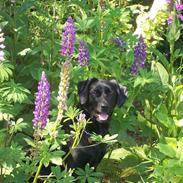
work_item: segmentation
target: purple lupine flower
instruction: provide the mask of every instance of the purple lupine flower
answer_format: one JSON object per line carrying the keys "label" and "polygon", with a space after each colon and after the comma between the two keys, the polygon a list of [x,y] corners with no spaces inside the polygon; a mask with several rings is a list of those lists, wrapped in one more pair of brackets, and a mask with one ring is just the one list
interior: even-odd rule
{"label": "purple lupine flower", "polygon": [[35,105],[35,109],[33,113],[34,114],[33,125],[35,127],[43,129],[46,125],[49,111],[50,95],[50,85],[45,74],[45,72],[42,72],[42,75],[40,80],[38,84],[38,92],[36,94]]}
{"label": "purple lupine flower", "polygon": [[124,46],[125,47],[126,46],[126,42],[120,37],[116,37],[118,38],[113,38],[114,43],[119,47],[121,52],[124,52],[125,50]]}
{"label": "purple lupine flower", "polygon": [[181,3],[176,3],[176,5],[175,6],[177,11],[182,11],[183,9],[183,4]]}
{"label": "purple lupine flower", "polygon": [[0,30],[0,62],[5,60],[4,56],[5,56],[3,49],[5,48],[5,45],[3,44],[5,40],[4,36],[3,38],[4,34],[4,32],[3,34],[1,28]]}
{"label": "purple lupine flower", "polygon": [[74,50],[75,36],[75,27],[72,17],[68,17],[67,21],[66,22],[63,34],[62,40],[61,49],[60,51],[61,55],[66,56],[71,58],[73,55]]}
{"label": "purple lupine flower", "polygon": [[183,15],[181,14],[180,13],[179,18],[182,22],[183,20]]}
{"label": "purple lupine flower", "polygon": [[78,57],[78,62],[81,67],[87,66],[89,62],[90,54],[89,56],[89,51],[87,47],[85,42],[81,41],[79,42]]}
{"label": "purple lupine flower", "polygon": [[171,25],[173,21],[173,19],[174,19],[172,15],[170,15],[167,20],[168,25]]}
{"label": "purple lupine flower", "polygon": [[146,46],[144,42],[144,39],[141,37],[140,36],[138,44],[135,46],[134,51],[134,62],[131,68],[131,73],[132,75],[136,75],[140,68],[144,68],[145,67],[146,53]]}

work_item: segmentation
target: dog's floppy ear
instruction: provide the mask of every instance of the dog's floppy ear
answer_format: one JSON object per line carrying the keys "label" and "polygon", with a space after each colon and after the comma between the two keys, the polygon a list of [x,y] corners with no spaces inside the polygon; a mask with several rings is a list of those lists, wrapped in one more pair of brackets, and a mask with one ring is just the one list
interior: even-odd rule
{"label": "dog's floppy ear", "polygon": [[80,103],[81,104],[83,105],[84,104],[87,102],[89,91],[89,86],[94,82],[99,80],[95,78],[92,78],[84,81],[80,81],[78,84],[78,92]]}
{"label": "dog's floppy ear", "polygon": [[121,85],[122,84],[119,84],[115,81],[117,80],[109,80],[114,84],[115,84],[116,91],[117,95],[117,104],[120,108],[122,106],[127,98],[128,92],[126,87]]}

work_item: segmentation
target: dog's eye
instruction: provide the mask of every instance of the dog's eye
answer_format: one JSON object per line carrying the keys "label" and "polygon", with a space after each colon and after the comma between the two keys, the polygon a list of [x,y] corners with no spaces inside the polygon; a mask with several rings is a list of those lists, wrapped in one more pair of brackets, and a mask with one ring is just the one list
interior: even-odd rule
{"label": "dog's eye", "polygon": [[105,94],[108,94],[106,95],[113,93],[111,92],[113,91],[108,88],[105,89]]}
{"label": "dog's eye", "polygon": [[101,93],[100,90],[95,90],[91,92],[93,96],[94,95],[98,97],[102,94]]}

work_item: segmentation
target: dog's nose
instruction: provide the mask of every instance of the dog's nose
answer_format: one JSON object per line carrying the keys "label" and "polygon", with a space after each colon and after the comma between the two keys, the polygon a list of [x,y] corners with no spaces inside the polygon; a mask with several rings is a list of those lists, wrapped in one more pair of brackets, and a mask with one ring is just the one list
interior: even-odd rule
{"label": "dog's nose", "polygon": [[101,110],[105,112],[108,111],[108,106],[106,104],[102,104],[101,106]]}

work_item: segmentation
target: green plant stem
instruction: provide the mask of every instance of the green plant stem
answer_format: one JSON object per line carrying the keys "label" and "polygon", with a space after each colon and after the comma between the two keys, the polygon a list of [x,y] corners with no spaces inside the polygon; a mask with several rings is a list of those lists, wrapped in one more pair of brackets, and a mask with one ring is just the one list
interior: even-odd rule
{"label": "green plant stem", "polygon": [[4,177],[3,172],[3,168],[4,167],[0,166],[0,182],[3,182]]}
{"label": "green plant stem", "polygon": [[134,90],[133,90],[131,98],[129,96],[130,100],[129,98],[130,103],[126,111],[123,116],[125,118],[129,112],[131,107],[133,106],[133,103],[136,97],[139,93],[141,89],[141,87],[142,86],[138,87],[137,91],[135,87]]}
{"label": "green plant stem", "polygon": [[45,179],[43,183],[46,183],[53,174],[52,171],[47,177],[46,180]]}
{"label": "green plant stem", "polygon": [[39,163],[39,164],[36,174],[34,178],[33,183],[36,183],[39,175],[42,167],[43,165],[43,157],[40,162]]}
{"label": "green plant stem", "polygon": [[170,77],[173,73],[173,69],[174,59],[174,54],[173,56],[174,50],[174,41],[170,46],[170,67],[169,69],[170,73]]}
{"label": "green plant stem", "polygon": [[6,137],[4,146],[6,147],[10,146],[13,135],[13,132],[11,135],[9,132],[9,126],[7,120],[5,123],[5,126],[4,126],[7,131],[6,132]]}
{"label": "green plant stem", "polygon": [[65,156],[63,159],[63,161],[65,161],[69,155],[70,155],[73,150],[79,143],[81,139],[84,132],[84,130],[86,126],[86,123],[84,127],[83,126],[81,133],[80,130],[74,139],[74,141],[72,145],[72,146],[69,151]]}
{"label": "green plant stem", "polygon": [[78,142],[78,138],[79,140],[78,135],[76,135],[75,139],[74,137],[74,141],[72,145],[72,146],[66,155],[64,156],[63,161],[65,161],[71,153],[73,150],[76,145],[77,147]]}

